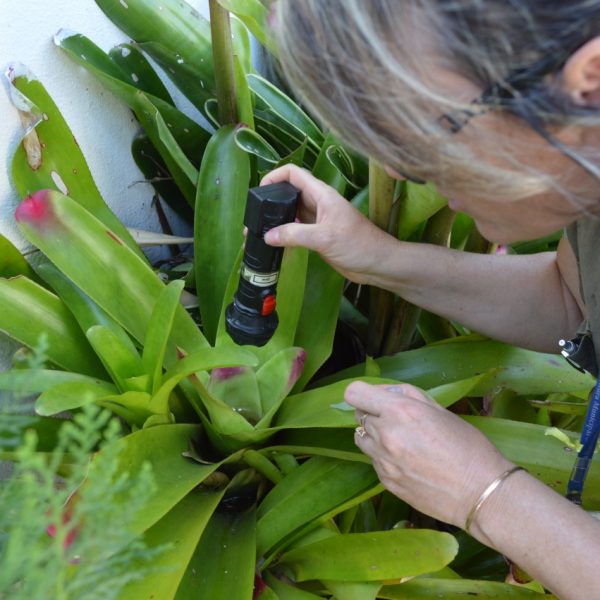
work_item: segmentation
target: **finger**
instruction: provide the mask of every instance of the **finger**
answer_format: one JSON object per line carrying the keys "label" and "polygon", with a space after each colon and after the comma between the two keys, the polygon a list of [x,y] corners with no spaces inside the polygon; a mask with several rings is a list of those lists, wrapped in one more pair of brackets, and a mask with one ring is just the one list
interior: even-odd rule
{"label": "finger", "polygon": [[344,394],[344,398],[346,402],[363,413],[368,413],[375,416],[381,415],[381,403],[380,399],[383,391],[372,385],[359,381],[357,381],[350,384],[346,389]]}
{"label": "finger", "polygon": [[357,447],[364,453],[370,457],[372,457],[376,454],[377,444],[375,438],[366,431],[361,435],[361,427],[356,427],[354,434],[354,440]]}
{"label": "finger", "polygon": [[326,197],[326,192],[331,190],[326,184],[315,177],[307,170],[291,164],[288,164],[278,168],[264,176],[260,184],[261,186],[288,181],[302,192],[302,200],[310,210],[316,210],[316,201],[321,197]]}
{"label": "finger", "polygon": [[315,251],[319,251],[322,245],[322,237],[321,228],[316,225],[310,225],[299,223],[289,223],[272,229],[265,234],[264,239],[267,244],[272,246],[297,247],[305,247]]}
{"label": "finger", "polygon": [[425,401],[429,403],[430,401],[429,397],[420,389],[410,384],[402,383],[397,384],[382,384],[374,386],[385,391],[399,394],[418,400]]}

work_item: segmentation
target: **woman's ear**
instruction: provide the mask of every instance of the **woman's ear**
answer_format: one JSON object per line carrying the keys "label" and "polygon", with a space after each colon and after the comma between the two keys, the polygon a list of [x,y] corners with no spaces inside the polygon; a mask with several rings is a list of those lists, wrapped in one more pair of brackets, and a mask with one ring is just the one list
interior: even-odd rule
{"label": "woman's ear", "polygon": [[588,107],[600,107],[600,36],[589,41],[575,52],[568,60],[562,70],[561,78],[564,90],[577,105]]}

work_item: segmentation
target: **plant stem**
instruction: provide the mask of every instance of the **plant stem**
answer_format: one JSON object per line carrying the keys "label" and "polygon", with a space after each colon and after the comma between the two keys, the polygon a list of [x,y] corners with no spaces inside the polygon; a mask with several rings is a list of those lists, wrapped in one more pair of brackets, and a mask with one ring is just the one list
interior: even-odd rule
{"label": "plant stem", "polygon": [[[372,159],[369,163],[369,217],[372,222],[383,230],[388,231],[390,227],[396,182],[386,174],[383,168]],[[367,343],[367,353],[371,356],[379,356],[383,339],[385,335],[393,309],[394,301],[394,293],[372,287],[370,291],[369,326],[369,333]]]}
{"label": "plant stem", "polygon": [[219,118],[222,125],[238,123],[238,116],[234,65],[232,39],[229,12],[222,7],[217,0],[209,0],[212,45],[217,98],[219,110]]}

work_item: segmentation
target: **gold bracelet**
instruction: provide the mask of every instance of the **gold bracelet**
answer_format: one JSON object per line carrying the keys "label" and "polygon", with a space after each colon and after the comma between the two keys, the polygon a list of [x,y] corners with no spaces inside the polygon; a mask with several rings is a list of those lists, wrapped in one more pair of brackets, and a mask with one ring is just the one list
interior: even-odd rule
{"label": "gold bracelet", "polygon": [[470,534],[470,528],[480,508],[494,491],[512,474],[519,471],[525,471],[527,470],[520,466],[514,466],[501,474],[491,483],[487,487],[480,496],[468,514],[466,521],[465,528],[466,533]]}

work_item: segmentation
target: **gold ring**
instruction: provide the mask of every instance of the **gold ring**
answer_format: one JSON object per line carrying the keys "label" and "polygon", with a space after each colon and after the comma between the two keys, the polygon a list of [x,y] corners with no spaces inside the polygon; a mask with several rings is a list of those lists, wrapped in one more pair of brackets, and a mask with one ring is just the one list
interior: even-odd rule
{"label": "gold ring", "polygon": [[366,420],[369,415],[368,413],[363,413],[360,417],[359,421],[360,425],[360,426],[364,428],[366,423]]}
{"label": "gold ring", "polygon": [[360,426],[355,429],[355,433],[361,438],[364,438],[367,434],[367,433],[364,427]]}

